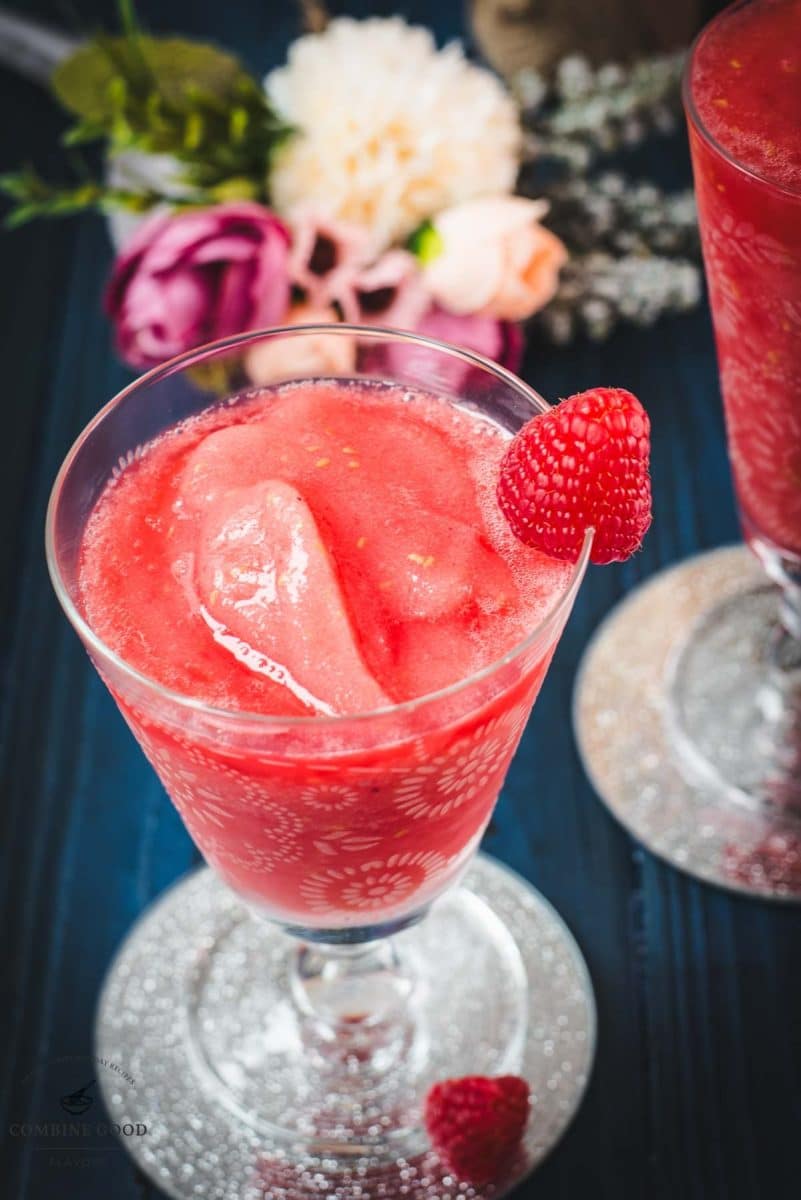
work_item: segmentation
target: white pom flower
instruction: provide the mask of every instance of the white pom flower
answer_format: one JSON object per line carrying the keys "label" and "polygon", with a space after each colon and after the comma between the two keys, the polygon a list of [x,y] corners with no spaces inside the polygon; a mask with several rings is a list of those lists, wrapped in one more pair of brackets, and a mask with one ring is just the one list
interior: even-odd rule
{"label": "white pom flower", "polygon": [[264,82],[271,100],[286,121],[299,130],[277,154],[271,172],[271,196],[276,209],[290,217],[300,206],[314,205],[331,216],[370,228],[377,252],[412,232],[421,222],[442,209],[480,195],[510,192],[515,185],[521,145],[518,108],[499,80],[489,72],[466,61],[458,43],[438,51],[430,32],[395,18],[334,19],[323,33],[303,36],[291,46],[287,65],[270,73]]}

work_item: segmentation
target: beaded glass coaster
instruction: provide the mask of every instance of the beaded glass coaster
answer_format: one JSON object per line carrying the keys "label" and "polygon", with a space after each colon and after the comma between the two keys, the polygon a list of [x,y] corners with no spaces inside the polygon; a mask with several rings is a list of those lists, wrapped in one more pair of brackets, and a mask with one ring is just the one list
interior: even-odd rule
{"label": "beaded glass coaster", "polygon": [[[143,1171],[174,1200],[378,1200],[449,1200],[500,1197],[537,1166],[566,1130],[584,1093],[594,1053],[595,1009],[587,968],[568,930],[549,904],[525,881],[493,860],[479,855],[461,885],[440,899],[422,923],[397,935],[402,951],[438,968],[419,983],[418,1012],[428,1038],[425,1059],[435,1062],[437,1075],[521,1073],[531,1085],[532,1115],[521,1151],[504,1178],[482,1189],[452,1178],[429,1147],[423,1128],[394,1145],[391,1110],[376,1119],[377,1136],[364,1146],[343,1147],[303,1137],[290,1110],[281,1121],[248,1118],[239,1100],[258,1063],[266,1091],[280,1088],[288,1048],[298,1032],[279,1010],[293,941],[278,928],[254,918],[207,868],[177,883],[142,916],[119,951],[102,991],[96,1026],[96,1051],[105,1060],[125,1063],[133,1086],[116,1086],[113,1075],[101,1083],[112,1121],[147,1124],[147,1136],[126,1139],[125,1145]],[[481,985],[491,982],[498,1000],[487,1011]],[[228,1063],[217,1075],[208,1070],[208,1061]]]}

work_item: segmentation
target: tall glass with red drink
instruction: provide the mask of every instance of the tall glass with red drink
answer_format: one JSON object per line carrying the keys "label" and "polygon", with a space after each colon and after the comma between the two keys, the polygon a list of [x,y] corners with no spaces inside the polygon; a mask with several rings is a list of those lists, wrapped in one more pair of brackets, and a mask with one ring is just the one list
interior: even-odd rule
{"label": "tall glass with red drink", "polygon": [[774,577],[787,587],[786,617],[796,635],[801,629],[797,587],[801,565],[801,2],[797,0],[746,0],[726,11],[699,36],[687,75],[686,98],[697,201],[718,352],[732,466],[745,535]]}
{"label": "tall glass with red drink", "polygon": [[[586,657],[577,703],[580,740],[589,771],[611,808],[640,840],[675,864],[708,881],[769,897],[801,897],[801,0],[741,0],[722,11],[697,37],[685,68],[684,93],[704,262],[713,320],[733,482],[745,541],[757,560],[738,546],[697,556],[648,583],[611,618]],[[616,712],[628,715],[636,680],[640,702],[629,745],[619,738],[610,748],[605,732]]]}

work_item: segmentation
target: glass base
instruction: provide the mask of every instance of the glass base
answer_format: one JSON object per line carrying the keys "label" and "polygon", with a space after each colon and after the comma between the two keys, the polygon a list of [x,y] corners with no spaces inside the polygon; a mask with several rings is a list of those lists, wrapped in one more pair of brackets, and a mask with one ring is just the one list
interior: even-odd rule
{"label": "glass base", "polygon": [[[382,1151],[401,1142],[407,1155],[423,1151],[427,1144],[418,1123],[422,1100],[433,1081],[452,1075],[518,1073],[521,1066],[527,1015],[527,983],[518,947],[499,918],[472,894],[455,891],[440,902],[436,916],[393,938],[395,950],[409,974],[371,971],[366,986],[345,986],[336,1011],[319,1020],[316,992],[324,993],[328,1010],[336,982],[324,978],[338,962],[322,961],[319,972],[303,969],[314,948],[299,949],[272,926],[253,920],[244,908],[237,909],[193,974],[187,999],[189,1054],[203,1086],[235,1116],[270,1137],[305,1140],[310,1151],[351,1156]],[[470,979],[471,987],[454,986],[461,979]]]}
{"label": "glass base", "polygon": [[[340,1200],[376,1195],[424,1200],[502,1195],[541,1160],[567,1127],[584,1091],[594,1049],[594,1005],[586,969],[572,938],[552,909],[524,881],[489,859],[478,857],[462,885],[439,900],[425,919],[392,940],[416,985],[398,996],[395,1017],[368,1023],[342,1005],[336,1037],[312,1006],[304,1013],[304,996],[315,997],[314,947],[304,949],[277,928],[254,918],[207,869],[178,884],[148,911],[129,936],[112,967],[101,998],[96,1031],[98,1056],[124,1065],[136,1086],[103,1090],[114,1123],[146,1122],[149,1133],[124,1143],[140,1165],[170,1196],[245,1200],[301,1200],[322,1195]],[[521,1073],[532,1087],[533,1114],[521,1153],[504,1178],[481,1190],[450,1178],[429,1146],[420,1118],[424,1096],[433,1081],[459,1075]],[[381,976],[371,973],[372,986],[381,988]]]}
{"label": "glass base", "polygon": [[690,778],[723,791],[732,800],[753,809],[771,805],[784,815],[801,817],[801,675],[796,664],[786,661],[799,645],[787,638],[779,621],[780,596],[774,587],[764,586],[729,598],[706,612],[677,651],[672,665],[667,712],[670,734]]}
{"label": "glass base", "polygon": [[772,899],[801,899],[801,690],[795,644],[782,635],[778,619],[780,597],[745,546],[704,553],[658,575],[630,595],[605,621],[585,654],[576,687],[575,720],[579,745],[587,773],[609,808],[637,840],[672,864],[707,882]]}

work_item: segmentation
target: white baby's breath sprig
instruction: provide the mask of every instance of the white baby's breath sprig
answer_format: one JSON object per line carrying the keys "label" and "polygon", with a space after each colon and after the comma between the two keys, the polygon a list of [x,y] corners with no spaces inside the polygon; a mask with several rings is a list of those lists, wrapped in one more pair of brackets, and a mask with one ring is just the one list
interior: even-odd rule
{"label": "white baby's breath sprig", "polygon": [[627,254],[617,257],[602,250],[572,256],[562,272],[558,291],[551,304],[534,318],[534,324],[553,342],[564,345],[581,333],[601,342],[623,321],[642,327],[651,326],[665,314],[689,311],[699,302],[702,289],[700,266],[684,258],[670,258],[658,255]]}

